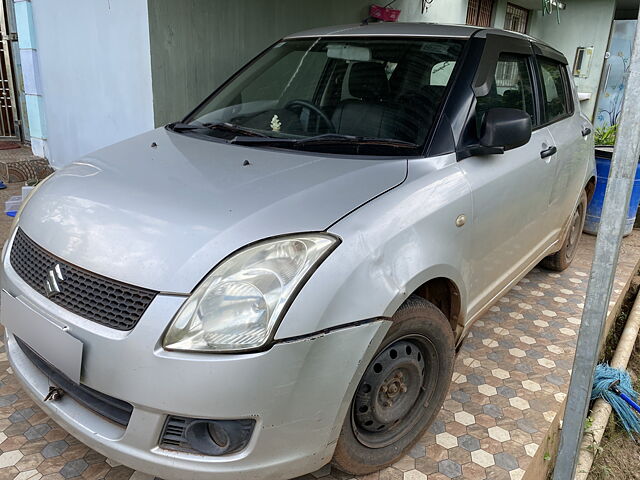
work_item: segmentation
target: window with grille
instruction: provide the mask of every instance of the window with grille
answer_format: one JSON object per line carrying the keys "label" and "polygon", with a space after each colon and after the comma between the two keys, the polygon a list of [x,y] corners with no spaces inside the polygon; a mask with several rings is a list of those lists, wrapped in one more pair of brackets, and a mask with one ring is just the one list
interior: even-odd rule
{"label": "window with grille", "polygon": [[494,0],[469,0],[468,5],[466,24],[470,25],[474,25],[483,27],[487,27],[491,26],[492,15],[493,11]]}
{"label": "window with grille", "polygon": [[522,33],[526,33],[528,21],[529,11],[521,7],[509,3],[507,4],[504,28],[512,31]]}

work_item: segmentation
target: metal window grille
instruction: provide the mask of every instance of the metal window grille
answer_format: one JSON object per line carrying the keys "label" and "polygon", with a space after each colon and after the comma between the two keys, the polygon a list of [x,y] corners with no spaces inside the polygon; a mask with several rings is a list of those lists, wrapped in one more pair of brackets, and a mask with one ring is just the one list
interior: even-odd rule
{"label": "metal window grille", "polygon": [[497,87],[508,88],[510,87],[519,89],[520,83],[520,76],[519,65],[517,59],[508,59],[510,60],[498,62],[496,69],[495,79]]}
{"label": "metal window grille", "polygon": [[0,139],[19,139],[18,115],[14,87],[12,67],[11,43],[13,39],[9,32],[4,0],[0,0]]}
{"label": "metal window grille", "polygon": [[487,27],[491,26],[492,13],[493,13],[494,0],[469,0],[468,4],[466,24],[470,25],[474,25],[483,27]]}
{"label": "metal window grille", "polygon": [[508,3],[506,9],[505,21],[504,28],[515,32],[526,33],[528,24],[529,11],[527,9]]}

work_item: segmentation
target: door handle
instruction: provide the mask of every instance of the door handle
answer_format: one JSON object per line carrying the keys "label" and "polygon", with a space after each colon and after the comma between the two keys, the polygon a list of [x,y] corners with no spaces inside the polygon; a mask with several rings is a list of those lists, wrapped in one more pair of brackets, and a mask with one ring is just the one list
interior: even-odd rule
{"label": "door handle", "polygon": [[591,134],[592,132],[591,128],[589,127],[583,127],[582,132],[582,136],[585,137]]}
{"label": "door handle", "polygon": [[552,146],[540,152],[540,157],[542,158],[546,158],[551,156],[557,153],[557,149],[556,146]]}

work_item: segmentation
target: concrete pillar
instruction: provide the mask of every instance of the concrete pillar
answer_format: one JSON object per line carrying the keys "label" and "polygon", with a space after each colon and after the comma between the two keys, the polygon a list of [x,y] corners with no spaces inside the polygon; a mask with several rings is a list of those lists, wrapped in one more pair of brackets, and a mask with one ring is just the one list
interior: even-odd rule
{"label": "concrete pillar", "polygon": [[33,153],[38,156],[48,158],[47,130],[38,62],[38,55],[32,11],[32,5],[30,0],[14,0],[14,4],[19,47],[27,112],[29,122],[30,140]]}

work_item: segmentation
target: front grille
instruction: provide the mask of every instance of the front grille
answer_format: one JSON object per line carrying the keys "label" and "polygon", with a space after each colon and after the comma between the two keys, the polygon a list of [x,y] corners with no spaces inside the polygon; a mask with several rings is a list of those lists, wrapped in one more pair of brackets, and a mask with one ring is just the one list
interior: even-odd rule
{"label": "front grille", "polygon": [[81,384],[76,384],[43,358],[23,341],[17,337],[15,337],[17,343],[23,352],[31,361],[44,375],[48,377],[52,384],[63,390],[67,396],[68,395],[79,403],[87,408],[124,427],[128,425],[133,409],[132,405],[126,402],[99,392]]}
{"label": "front grille", "polygon": [[72,312],[94,322],[119,330],[126,331],[133,329],[158,292],[134,286],[101,276],[70,264],[46,251],[27,236],[22,229],[18,229],[10,253],[10,261],[13,268],[24,281],[41,294],[47,296],[45,285],[55,267],[59,265],[60,275],[55,279],[60,292],[48,296],[51,301]]}

